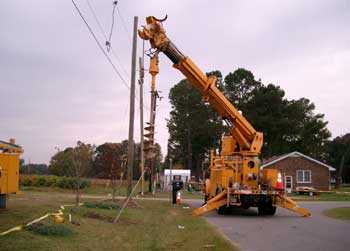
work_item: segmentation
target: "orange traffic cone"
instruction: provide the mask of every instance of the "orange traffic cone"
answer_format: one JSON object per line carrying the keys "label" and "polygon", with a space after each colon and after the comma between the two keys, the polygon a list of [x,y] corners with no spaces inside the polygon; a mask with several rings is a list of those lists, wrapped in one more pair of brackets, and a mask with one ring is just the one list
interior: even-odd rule
{"label": "orange traffic cone", "polygon": [[278,172],[276,185],[275,189],[278,190],[283,191],[284,189],[283,181],[282,180],[282,176],[280,172]]}
{"label": "orange traffic cone", "polygon": [[182,192],[178,191],[176,197],[176,204],[179,205],[180,205],[181,201],[181,193]]}

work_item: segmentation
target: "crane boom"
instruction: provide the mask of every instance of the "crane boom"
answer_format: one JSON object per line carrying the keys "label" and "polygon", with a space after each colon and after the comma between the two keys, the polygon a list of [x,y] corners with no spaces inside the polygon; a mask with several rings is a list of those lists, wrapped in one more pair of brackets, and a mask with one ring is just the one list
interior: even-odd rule
{"label": "crane boom", "polygon": [[263,141],[263,134],[256,131],[253,127],[240,113],[216,86],[216,76],[208,76],[202,71],[196,65],[189,57],[183,55],[180,51],[171,41],[167,36],[160,20],[154,17],[147,17],[147,26],[142,29],[144,30],[139,30],[140,37],[145,40],[150,40],[151,47],[164,53],[173,63],[175,68],[182,72],[193,86],[200,92],[204,99],[210,103],[218,113],[223,120],[228,124],[232,138],[240,147],[233,147],[234,151],[238,152],[248,152],[252,155],[259,155],[260,153]]}
{"label": "crane boom", "polygon": [[263,143],[263,134],[256,131],[253,127],[224,95],[216,86],[216,76],[208,76],[202,71],[196,65],[190,58],[184,55],[171,41],[167,36],[161,23],[167,18],[160,20],[152,16],[146,18],[147,25],[143,29],[138,31],[140,37],[145,40],[149,40],[152,48],[156,50],[156,54],[163,52],[172,62],[174,67],[179,70],[200,93],[204,99],[209,102],[228,125],[231,134],[223,137],[221,150],[218,156],[211,150],[210,163],[210,179],[206,180],[205,191],[205,204],[201,207],[194,210],[194,215],[200,215],[217,208],[219,213],[232,206],[239,206],[243,208],[258,207],[259,214],[266,215],[271,215],[275,214],[277,206],[285,208],[304,216],[310,216],[310,212],[306,209],[298,207],[296,203],[283,194],[283,186],[281,173],[275,168],[260,170],[260,161],[258,155],[260,154]]}

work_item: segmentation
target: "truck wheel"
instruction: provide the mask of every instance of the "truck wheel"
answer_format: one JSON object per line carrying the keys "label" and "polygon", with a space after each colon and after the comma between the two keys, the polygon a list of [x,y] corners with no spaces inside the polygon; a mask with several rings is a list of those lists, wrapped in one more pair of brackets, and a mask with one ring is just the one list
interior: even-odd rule
{"label": "truck wheel", "polygon": [[219,215],[225,215],[227,213],[228,209],[228,207],[224,206],[220,206],[222,207],[219,207],[217,211]]}
{"label": "truck wheel", "polygon": [[258,209],[258,214],[263,216],[264,215],[271,215],[271,216],[275,214],[276,212],[276,207],[275,207],[271,205],[262,205],[264,206],[259,206]]}
{"label": "truck wheel", "polygon": [[276,212],[276,207],[274,206],[269,206],[267,211],[267,215],[269,215],[273,216]]}

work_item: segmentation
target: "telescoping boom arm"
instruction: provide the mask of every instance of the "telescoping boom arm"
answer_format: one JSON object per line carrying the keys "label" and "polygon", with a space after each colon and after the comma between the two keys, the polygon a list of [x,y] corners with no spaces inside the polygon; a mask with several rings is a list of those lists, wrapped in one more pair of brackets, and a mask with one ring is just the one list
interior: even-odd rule
{"label": "telescoping boom arm", "polygon": [[280,174],[277,170],[265,170],[261,174],[259,156],[263,142],[263,134],[255,130],[252,126],[223,94],[216,86],[216,76],[208,76],[198,68],[190,58],[182,54],[167,36],[161,23],[167,18],[160,20],[152,16],[146,18],[147,25],[141,30],[139,30],[139,36],[145,40],[149,40],[152,48],[156,50],[156,56],[159,52],[163,52],[173,63],[175,68],[182,72],[193,86],[200,92],[204,99],[209,102],[228,125],[231,134],[223,137],[221,151],[219,155],[211,154],[210,165],[210,179],[205,187],[205,203],[202,207],[198,208],[193,211],[193,215],[200,215],[215,209],[219,212],[224,210],[232,206],[240,206],[244,208],[257,207],[260,215],[273,215],[276,211],[276,207],[280,207],[285,208],[297,213],[302,216],[310,216],[310,212],[306,209],[300,207],[292,200],[283,194],[283,187]]}
{"label": "telescoping boom arm", "polygon": [[196,66],[196,64],[188,57],[182,54],[182,53],[171,41],[167,36],[161,23],[167,18],[160,20],[152,16],[146,18],[147,25],[141,30],[139,30],[139,35],[142,39],[150,41],[151,47],[162,52],[174,63],[174,67],[183,73],[193,86],[202,94],[203,98],[211,104],[222,118],[229,126],[230,132],[239,147],[234,151],[241,152],[245,152],[251,155],[259,155],[260,153],[263,142],[263,135],[261,132],[257,132],[252,126],[240,113],[216,86],[216,76],[208,76]]}

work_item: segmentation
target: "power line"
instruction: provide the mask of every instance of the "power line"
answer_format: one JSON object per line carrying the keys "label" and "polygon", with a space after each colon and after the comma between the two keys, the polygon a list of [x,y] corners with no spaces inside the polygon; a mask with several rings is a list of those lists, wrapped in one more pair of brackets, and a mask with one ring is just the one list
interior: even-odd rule
{"label": "power line", "polygon": [[122,81],[125,86],[129,89],[130,89],[130,87],[120,73],[108,55],[105,51],[100,43],[97,38],[92,29],[88,23],[85,18],[82,14],[79,8],[75,2],[74,0],[71,0],[75,8],[82,19],[87,27],[90,33],[93,37],[101,51],[104,55],[108,61],[111,65],[115,72],[119,77]]}
{"label": "power line", "polygon": [[118,5],[117,7],[117,13],[119,16],[120,17],[123,28],[126,33],[128,38],[129,38],[129,39],[131,43],[131,40],[130,33],[128,29],[125,21],[121,13],[121,10],[120,12]]}
{"label": "power line", "polygon": [[112,22],[110,31],[108,40],[106,42],[107,50],[109,51],[111,44],[112,35],[115,19],[115,10],[117,6],[118,2],[119,1],[114,1],[113,3],[112,18]]}
{"label": "power line", "polygon": [[[120,73],[114,64],[109,56],[103,48],[97,37],[88,23],[77,5],[74,0],[71,0],[80,17],[81,17],[88,29],[91,35],[92,35],[98,46],[108,61],[111,65],[116,74],[117,74],[122,81],[122,82],[130,91],[130,87]],[[149,107],[145,106],[146,109],[150,111]],[[102,24],[101,26],[101,30],[104,34],[102,26]],[[138,99],[136,96],[135,98],[138,100]],[[112,52],[114,52],[113,49]],[[95,16],[97,17],[96,14]],[[125,69],[124,70],[126,73]],[[114,56],[116,56],[115,54]]]}
{"label": "power line", "polygon": [[[93,6],[89,0],[86,0],[87,3],[89,8],[92,13],[95,20],[98,26],[100,31],[104,37],[107,44],[108,40],[108,39],[103,27],[97,16]],[[121,62],[121,60],[115,51],[111,43],[109,43],[109,47],[111,51],[113,56],[114,56],[123,72],[125,73],[127,79],[130,80],[129,77],[130,74],[128,73]]]}

